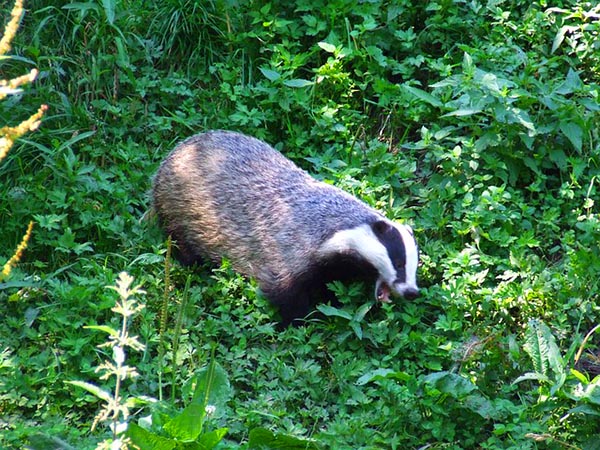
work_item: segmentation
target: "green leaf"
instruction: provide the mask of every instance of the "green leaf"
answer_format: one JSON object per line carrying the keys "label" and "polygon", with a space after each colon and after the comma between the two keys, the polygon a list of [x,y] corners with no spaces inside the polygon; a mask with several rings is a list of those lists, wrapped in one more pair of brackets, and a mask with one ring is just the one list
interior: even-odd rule
{"label": "green leaf", "polygon": [[327,317],[340,317],[350,321],[352,320],[352,315],[346,311],[341,309],[336,308],[329,305],[317,305],[317,309]]}
{"label": "green leaf", "polygon": [[116,330],[108,326],[100,325],[92,325],[88,326],[85,326],[82,328],[87,329],[103,331],[112,336],[119,336],[119,332]]}
{"label": "green leaf", "polygon": [[525,334],[525,340],[524,349],[530,357],[536,372],[550,378],[551,372],[556,376],[565,372],[564,363],[554,337],[550,330],[544,322],[534,319],[529,321]]}
{"label": "green leaf", "polygon": [[65,383],[79,387],[84,389],[91,393],[102,400],[108,402],[112,400],[112,395],[110,392],[106,391],[95,385],[90,383],[74,380],[76,381],[65,381]]}
{"label": "green leaf", "polygon": [[205,450],[209,450],[215,448],[221,441],[226,434],[228,430],[227,428],[219,428],[221,429],[214,430],[210,432],[202,434],[197,441],[201,449]]}
{"label": "green leaf", "polygon": [[443,104],[440,100],[429,93],[421,89],[412,86],[406,85],[401,86],[408,92],[423,101],[435,107],[442,108]]}
{"label": "green leaf", "polygon": [[259,68],[259,69],[264,76],[270,81],[274,81],[278,80],[281,76],[279,73],[273,70],[265,68]]}
{"label": "green leaf", "polygon": [[226,372],[218,363],[214,362],[214,357],[209,364],[198,371],[196,375],[196,387],[194,393],[192,402],[201,404],[204,408],[208,405],[222,408],[232,395],[232,389]]}
{"label": "green leaf", "polygon": [[581,153],[582,148],[583,144],[583,131],[579,125],[573,122],[567,121],[561,121],[560,125],[560,129],[563,134],[567,137],[577,152]]}
{"label": "green leaf", "polygon": [[424,377],[424,381],[443,393],[451,395],[452,397],[459,398],[463,397],[479,388],[469,380],[457,374],[445,371],[429,374]]}
{"label": "green leaf", "polygon": [[329,53],[334,53],[336,50],[336,46],[328,43],[326,42],[319,42],[318,45],[320,48]]}
{"label": "green leaf", "polygon": [[468,409],[474,412],[479,415],[485,419],[498,419],[500,414],[497,409],[491,401],[481,395],[473,394],[475,395],[468,395],[463,401],[463,405]]}
{"label": "green leaf", "polygon": [[578,73],[570,68],[564,81],[555,91],[555,93],[563,95],[569,95],[574,93],[582,89],[584,85]]}
{"label": "green leaf", "polygon": [[283,434],[276,434],[264,428],[256,428],[251,430],[249,436],[248,448],[253,449],[270,450],[270,449],[293,450],[317,450],[320,448],[315,441],[303,439]]}
{"label": "green leaf", "polygon": [[125,435],[130,438],[133,443],[140,448],[146,450],[171,450],[177,447],[178,443],[172,439],[158,435],[145,429],[134,423],[129,423]]}
{"label": "green leaf", "polygon": [[169,421],[165,423],[163,428],[171,437],[184,442],[192,442],[196,440],[201,433],[204,419],[206,412],[205,408],[203,405],[196,403],[192,403],[185,408],[181,413]]}
{"label": "green leaf", "polygon": [[290,79],[292,80],[287,80],[283,82],[284,85],[290,87],[296,88],[300,88],[313,85],[315,83],[311,81],[304,79]]}
{"label": "green leaf", "polygon": [[376,302],[367,302],[360,306],[356,311],[352,320],[358,323],[362,322],[366,314],[371,310],[375,303]]}
{"label": "green leaf", "polygon": [[76,450],[76,447],[73,447],[59,438],[45,434],[40,433],[36,433],[28,437],[28,444],[26,448],[29,450]]}
{"label": "green leaf", "polygon": [[361,386],[376,380],[388,378],[389,375],[394,374],[400,373],[402,372],[397,372],[391,369],[380,368],[369,372],[363,375],[357,380],[356,384]]}
{"label": "green leaf", "polygon": [[356,322],[352,320],[349,323],[350,326],[359,340],[362,340],[363,338],[363,331],[361,326],[360,323]]}
{"label": "green leaf", "polygon": [[107,20],[110,25],[113,25],[115,20],[115,0],[102,0],[102,2],[104,10]]}
{"label": "green leaf", "polygon": [[461,117],[473,115],[483,112],[481,108],[462,108],[443,115],[441,116],[444,117],[453,117],[451,116]]}

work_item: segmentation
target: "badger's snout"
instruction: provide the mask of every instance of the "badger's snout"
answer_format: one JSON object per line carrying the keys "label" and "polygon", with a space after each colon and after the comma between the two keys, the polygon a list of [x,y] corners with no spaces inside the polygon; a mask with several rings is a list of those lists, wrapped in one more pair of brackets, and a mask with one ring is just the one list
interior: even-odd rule
{"label": "badger's snout", "polygon": [[417,288],[410,287],[402,291],[401,294],[405,299],[409,300],[413,300],[416,298],[420,295],[419,289]]}

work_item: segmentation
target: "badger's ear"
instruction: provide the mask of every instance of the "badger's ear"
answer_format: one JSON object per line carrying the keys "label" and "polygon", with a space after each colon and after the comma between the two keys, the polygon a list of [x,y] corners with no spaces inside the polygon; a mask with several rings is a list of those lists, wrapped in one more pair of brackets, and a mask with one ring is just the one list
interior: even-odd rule
{"label": "badger's ear", "polygon": [[372,229],[376,236],[380,237],[386,234],[392,227],[390,224],[385,221],[381,220],[375,222],[371,225]]}

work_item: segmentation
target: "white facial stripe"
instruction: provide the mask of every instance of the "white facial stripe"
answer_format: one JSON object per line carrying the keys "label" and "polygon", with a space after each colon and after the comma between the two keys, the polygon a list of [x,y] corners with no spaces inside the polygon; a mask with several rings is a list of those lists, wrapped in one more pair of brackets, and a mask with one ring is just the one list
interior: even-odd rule
{"label": "white facial stripe", "polygon": [[396,272],[388,255],[387,250],[383,244],[377,239],[370,226],[365,224],[359,227],[340,231],[334,234],[329,240],[325,242],[320,251],[324,255],[329,255],[335,253],[342,253],[350,251],[355,251],[372,264],[378,271],[381,279],[384,279],[391,287],[396,277]]}
{"label": "white facial stripe", "polygon": [[406,273],[406,283],[407,285],[416,289],[417,287],[416,275],[418,266],[418,261],[419,257],[418,252],[418,248],[410,227],[400,225],[396,227],[400,233],[404,243],[406,255],[405,271]]}

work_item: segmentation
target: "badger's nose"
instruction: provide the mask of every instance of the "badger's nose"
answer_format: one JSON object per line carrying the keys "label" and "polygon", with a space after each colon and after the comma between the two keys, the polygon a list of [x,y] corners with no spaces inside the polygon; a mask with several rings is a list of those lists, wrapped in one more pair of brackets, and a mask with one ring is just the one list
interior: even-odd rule
{"label": "badger's nose", "polygon": [[419,290],[416,288],[409,288],[404,291],[403,292],[403,297],[408,300],[412,300],[418,297],[419,295]]}

